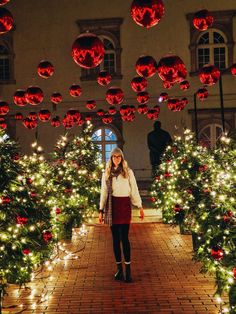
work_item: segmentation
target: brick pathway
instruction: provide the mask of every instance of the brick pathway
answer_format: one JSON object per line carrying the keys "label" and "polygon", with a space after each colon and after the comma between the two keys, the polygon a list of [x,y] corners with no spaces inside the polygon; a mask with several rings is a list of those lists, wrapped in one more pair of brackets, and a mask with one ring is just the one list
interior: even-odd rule
{"label": "brick pathway", "polygon": [[[87,226],[88,233],[84,238],[85,249],[78,253],[79,259],[70,259],[66,261],[58,261],[53,267],[52,273],[46,272],[36,275],[44,279],[36,279],[27,286],[31,288],[18,290],[12,285],[9,290],[9,295],[5,299],[3,313],[41,313],[47,313],[51,314],[60,313],[74,314],[93,313],[107,314],[118,313],[139,313],[178,314],[203,313],[214,314],[219,312],[219,308],[213,297],[214,289],[214,280],[199,273],[200,265],[195,263],[191,260],[191,235],[180,235],[177,229],[161,223],[134,223],[131,227],[130,237],[132,246],[132,270],[134,282],[130,284],[115,282],[113,276],[116,267],[114,263],[111,244],[110,230],[106,227],[98,225]],[[76,235],[72,244],[64,246],[71,251],[76,251],[84,245]],[[45,301],[40,299],[41,294],[50,298]]]}

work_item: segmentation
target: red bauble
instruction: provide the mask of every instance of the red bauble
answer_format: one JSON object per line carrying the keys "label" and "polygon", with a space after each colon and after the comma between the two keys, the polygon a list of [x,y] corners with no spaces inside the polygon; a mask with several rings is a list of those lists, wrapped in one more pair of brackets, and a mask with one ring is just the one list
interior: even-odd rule
{"label": "red bauble", "polygon": [[121,116],[132,114],[131,113],[131,111],[130,106],[126,105],[122,105],[120,108],[120,111],[119,109]]}
{"label": "red bauble", "polygon": [[115,115],[116,113],[117,112],[115,107],[114,106],[110,106],[108,110],[108,113],[111,115]]}
{"label": "red bauble", "polygon": [[61,209],[60,208],[56,208],[55,211],[56,215],[60,214],[61,213]]}
{"label": "red bauble", "polygon": [[15,114],[15,120],[19,120],[17,121],[22,120],[23,120],[23,114],[18,112],[18,113]]}
{"label": "red bauble", "polygon": [[65,115],[62,121],[62,123],[65,128],[65,129],[69,129],[73,127],[75,123],[76,122],[71,121],[67,116],[68,115]]}
{"label": "red bauble", "polygon": [[158,118],[158,112],[154,109],[149,109],[147,113],[147,118],[151,120],[157,120]]}
{"label": "red bauble", "polygon": [[112,123],[113,119],[112,116],[106,114],[106,116],[105,114],[102,118],[102,120],[104,124],[108,124]]}
{"label": "red bauble", "polygon": [[190,88],[190,84],[186,79],[184,82],[183,80],[180,84],[180,89],[185,91],[189,89]]}
{"label": "red bauble", "polygon": [[137,61],[135,66],[137,74],[141,76],[146,77],[148,78],[153,76],[156,72],[157,68],[157,64],[155,60],[152,56],[141,56]]}
{"label": "red bauble", "polygon": [[236,63],[232,65],[230,69],[233,76],[236,76]]}
{"label": "red bauble", "polygon": [[112,78],[111,79],[111,75],[108,73],[109,72],[104,70],[102,71],[98,74],[97,80],[98,84],[103,85],[101,86],[106,86],[110,83]]}
{"label": "red bauble", "polygon": [[203,101],[204,100],[208,97],[208,93],[209,94],[207,89],[205,88],[202,88],[198,89],[198,90],[196,94],[198,98],[198,99]]}
{"label": "red bauble", "polygon": [[55,116],[53,119],[52,117],[51,124],[53,127],[59,127],[61,125],[60,118],[59,116]]}
{"label": "red bauble", "polygon": [[23,124],[26,128],[31,129],[35,129],[33,128],[37,127],[37,121],[35,120],[31,120],[30,118],[26,118],[23,120]]}
{"label": "red bauble", "polygon": [[57,105],[58,104],[62,101],[62,95],[58,92],[56,92],[52,94],[50,98],[50,99],[52,103]]}
{"label": "red bauble", "polygon": [[167,81],[163,81],[163,87],[166,89],[171,89],[173,86],[175,84]]}
{"label": "red bauble", "polygon": [[147,91],[146,93],[145,91],[143,92],[139,92],[137,95],[137,101],[141,104],[145,104],[149,101],[150,97]]}
{"label": "red bauble", "polygon": [[221,260],[224,256],[224,251],[218,246],[216,246],[212,248],[211,251],[211,256],[216,260]]}
{"label": "red bauble", "polygon": [[2,204],[9,204],[11,202],[11,198],[8,196],[2,196],[1,198]]}
{"label": "red bauble", "polygon": [[12,29],[13,25],[13,17],[12,15],[7,9],[0,7],[0,35],[8,32]]}
{"label": "red bauble", "polygon": [[19,89],[14,93],[13,98],[13,102],[18,106],[25,106],[27,104],[26,95],[26,91],[24,90]]}
{"label": "red bauble", "polygon": [[174,207],[174,211],[177,213],[182,211],[184,209],[178,204],[177,203]]}
{"label": "red bauble", "polygon": [[90,33],[84,33],[79,36],[75,41],[72,46],[72,56],[75,62],[79,65],[84,68],[92,68],[97,66],[102,62],[104,57],[105,51],[103,43],[99,38],[99,37],[94,34]]}
{"label": "red bauble", "polygon": [[2,129],[6,129],[7,127],[7,126],[6,122],[4,118],[0,118],[0,128]]}
{"label": "red bauble", "polygon": [[155,26],[160,20],[163,16],[165,11],[164,6],[162,0],[133,0],[131,7],[131,16],[134,21],[139,25],[148,28]]}
{"label": "red bauble", "polygon": [[35,112],[31,112],[28,114],[28,118],[34,121],[37,121],[38,118],[38,114]]}
{"label": "red bauble", "polygon": [[145,91],[145,88],[146,90],[148,84],[147,80],[143,77],[137,76],[138,77],[134,77],[131,82],[131,88],[136,92],[140,92]]}
{"label": "red bauble", "polygon": [[48,122],[50,120],[51,116],[51,112],[49,110],[43,109],[45,110],[40,110],[38,115],[40,120],[43,122]]}
{"label": "red bauble", "polygon": [[166,81],[170,83],[179,83],[185,80],[185,79],[187,75],[187,70],[184,63],[181,59],[181,58],[175,55],[167,55],[160,60],[157,67],[157,71],[160,78],[164,81]]}
{"label": "red bauble", "polygon": [[156,105],[153,107],[154,111],[155,109],[158,115],[160,112],[160,106],[159,105]]}
{"label": "red bauble", "polygon": [[17,216],[16,218],[17,222],[17,224],[19,224],[23,225],[27,223],[28,222],[28,218],[26,217]]}
{"label": "red bauble", "polygon": [[121,117],[123,121],[127,122],[131,122],[134,121],[135,117],[136,116],[132,113],[131,113],[127,115],[122,115]]}
{"label": "red bauble", "polygon": [[162,92],[159,97],[158,100],[160,102],[164,102],[168,100],[168,94],[164,92]]}
{"label": "red bauble", "polygon": [[26,182],[29,186],[30,185],[33,183],[33,180],[30,178],[26,178]]}
{"label": "red bauble", "polygon": [[0,101],[0,114],[1,116],[6,115],[9,111],[9,105],[8,103],[4,101]]}
{"label": "red bauble", "polygon": [[16,154],[12,156],[12,159],[17,162],[18,160],[19,162],[20,156],[19,154],[18,154]]}
{"label": "red bauble", "polygon": [[77,122],[78,127],[79,126],[82,126],[85,122],[85,120],[81,119]]}
{"label": "red bauble", "polygon": [[148,110],[148,108],[146,104],[142,104],[144,105],[139,105],[137,110],[139,114],[147,114]]}
{"label": "red bauble", "polygon": [[9,2],[11,0],[0,0],[0,6],[2,6]]}
{"label": "red bauble", "polygon": [[218,68],[213,65],[209,65],[207,64],[202,67],[199,72],[199,78],[202,84],[204,84],[210,86],[214,85],[219,79],[220,77],[220,72]]}
{"label": "red bauble", "polygon": [[79,97],[81,94],[82,93],[80,85],[74,84],[69,88],[69,94],[73,97]]}
{"label": "red bauble", "polygon": [[24,255],[29,255],[30,254],[30,250],[29,249],[25,249],[22,251]]}
{"label": "red bauble", "polygon": [[97,112],[97,115],[100,116],[104,116],[105,113],[103,109],[99,109]]}
{"label": "red bauble", "polygon": [[53,237],[51,232],[49,231],[44,231],[42,237],[43,235],[43,240],[47,243],[51,241]]}
{"label": "red bauble", "polygon": [[35,191],[31,191],[30,193],[30,197],[34,198],[37,197],[37,193]]}
{"label": "red bauble", "polygon": [[213,20],[214,20],[212,15],[206,10],[202,10],[197,12],[196,12],[193,19],[193,24],[195,28],[201,31],[204,31],[208,29],[213,24]]}
{"label": "red bauble", "polygon": [[135,113],[136,109],[134,105],[130,105],[129,108],[130,106],[130,111],[131,113]]}
{"label": "red bauble", "polygon": [[40,62],[37,68],[37,72],[39,76],[46,79],[50,77],[54,74],[54,68],[52,64],[48,61],[43,60],[43,61]]}
{"label": "red bauble", "polygon": [[116,105],[121,104],[124,98],[124,94],[121,88],[117,87],[111,87],[107,90],[106,95],[106,100],[109,104],[114,105]]}
{"label": "red bauble", "polygon": [[201,172],[205,172],[208,168],[208,166],[206,165],[201,165],[203,166],[199,166],[198,170]]}
{"label": "red bauble", "polygon": [[178,111],[179,106],[180,102],[178,98],[169,98],[168,101],[167,105],[170,110],[175,112]]}
{"label": "red bauble", "polygon": [[182,106],[185,107],[188,103],[188,99],[185,97],[183,97],[180,102],[181,102]]}
{"label": "red bauble", "polygon": [[32,105],[36,105],[40,104],[43,100],[44,97],[43,92],[39,87],[35,86],[31,86],[27,89],[26,94],[26,99],[27,103],[28,103]]}
{"label": "red bauble", "polygon": [[96,108],[96,101],[94,100],[88,100],[86,104],[86,108],[90,110],[92,110]]}
{"label": "red bauble", "polygon": [[80,120],[81,116],[80,112],[78,110],[70,109],[72,110],[68,110],[66,114],[66,116],[68,120],[69,121],[73,123],[71,124],[78,122]]}
{"label": "red bauble", "polygon": [[236,267],[233,268],[233,274],[235,280],[236,278]]}

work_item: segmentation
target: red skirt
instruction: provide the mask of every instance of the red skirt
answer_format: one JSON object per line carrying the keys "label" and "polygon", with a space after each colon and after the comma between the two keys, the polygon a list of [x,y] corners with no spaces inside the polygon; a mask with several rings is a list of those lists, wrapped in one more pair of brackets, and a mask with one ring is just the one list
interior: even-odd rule
{"label": "red skirt", "polygon": [[130,197],[116,197],[112,196],[112,224],[130,224],[131,220],[131,202]]}

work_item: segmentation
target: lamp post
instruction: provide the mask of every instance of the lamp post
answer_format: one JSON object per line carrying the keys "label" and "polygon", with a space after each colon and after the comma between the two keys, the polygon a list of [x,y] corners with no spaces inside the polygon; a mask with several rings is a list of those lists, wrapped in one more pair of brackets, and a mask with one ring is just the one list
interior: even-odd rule
{"label": "lamp post", "polygon": [[194,93],[194,118],[195,122],[194,120],[195,124],[195,133],[197,144],[198,142],[198,122],[197,107],[197,102],[196,95],[198,94]]}
{"label": "lamp post", "polygon": [[222,79],[222,75],[220,75],[219,82],[219,87],[220,99],[221,115],[222,125],[223,131],[225,134],[225,124],[224,109],[224,103],[223,92]]}

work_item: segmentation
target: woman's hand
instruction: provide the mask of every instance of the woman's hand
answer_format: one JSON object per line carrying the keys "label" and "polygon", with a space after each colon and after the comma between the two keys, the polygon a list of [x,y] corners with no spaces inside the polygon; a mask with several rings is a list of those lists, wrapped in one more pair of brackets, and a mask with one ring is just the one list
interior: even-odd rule
{"label": "woman's hand", "polygon": [[140,219],[143,220],[144,218],[144,212],[143,208],[138,209],[140,210]]}
{"label": "woman's hand", "polygon": [[103,220],[103,214],[100,210],[99,215],[99,223],[102,224]]}

